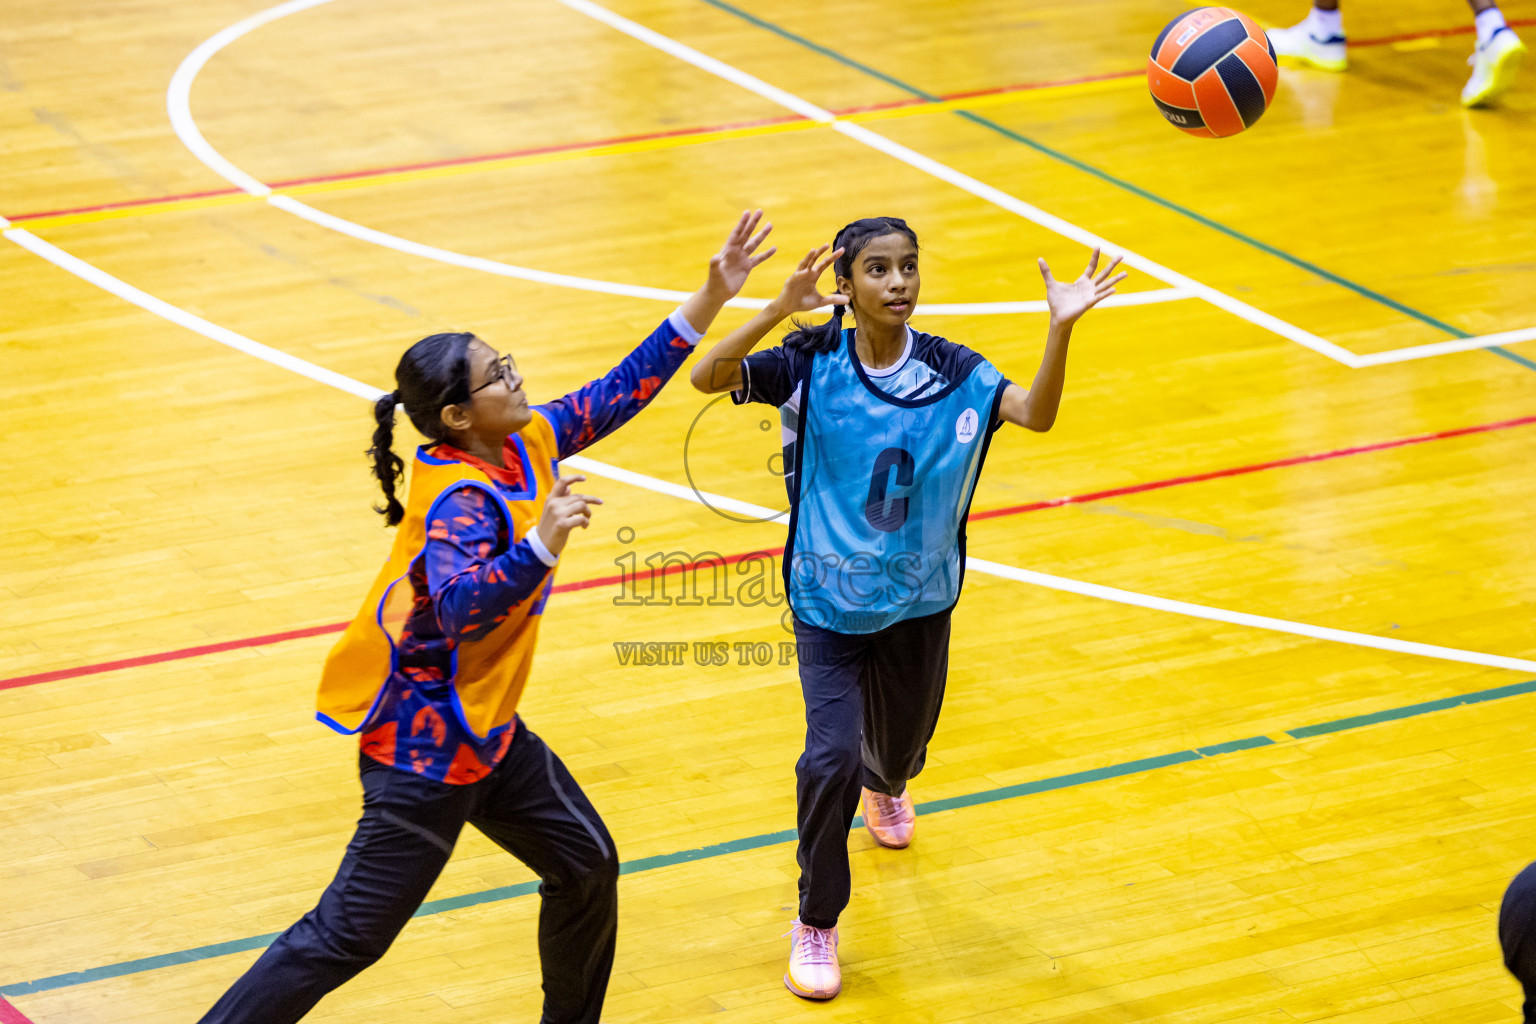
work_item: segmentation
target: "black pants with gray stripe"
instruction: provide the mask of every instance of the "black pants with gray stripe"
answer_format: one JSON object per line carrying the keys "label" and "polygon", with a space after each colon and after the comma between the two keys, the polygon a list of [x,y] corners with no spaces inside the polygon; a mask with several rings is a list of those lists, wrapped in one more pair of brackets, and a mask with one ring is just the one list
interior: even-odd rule
{"label": "black pants with gray stripe", "polygon": [[543,1024],[598,1024],[613,961],[616,939],[618,862],[611,836],[578,785],[554,753],[519,721],[507,754],[490,775],[474,784],[450,786],[360,757],[364,812],[336,875],[315,908],[284,932],[203,1018],[202,1024],[286,1024],[300,1020],[322,997],[379,959],[420,905],[445,864],[466,821],[541,876],[538,942],[543,975]]}

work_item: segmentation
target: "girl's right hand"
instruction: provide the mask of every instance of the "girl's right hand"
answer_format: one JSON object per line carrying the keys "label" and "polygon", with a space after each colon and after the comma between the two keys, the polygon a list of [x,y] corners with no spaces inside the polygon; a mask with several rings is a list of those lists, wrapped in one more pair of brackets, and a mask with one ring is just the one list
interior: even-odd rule
{"label": "girl's right hand", "polygon": [[552,554],[558,555],[563,551],[573,527],[587,528],[590,522],[591,506],[604,504],[602,499],[589,495],[570,492],[570,484],[586,480],[583,475],[557,478],[549,496],[544,505],[537,529],[541,539]]}
{"label": "girl's right hand", "polygon": [[752,270],[773,256],[778,250],[774,246],[759,254],[756,251],[772,230],[771,222],[756,230],[763,217],[763,210],[759,209],[754,212],[744,211],[719,252],[710,260],[709,281],[708,287],[719,292],[728,301],[740,292]]}
{"label": "girl's right hand", "polygon": [[809,312],[827,305],[847,304],[848,298],[840,293],[825,295],[819,292],[817,285],[819,278],[831,264],[844,253],[842,248],[829,253],[830,245],[823,245],[810,251],[800,262],[796,270],[786,281],[780,294],[774,301],[774,305],[779,313],[786,317],[796,313]]}

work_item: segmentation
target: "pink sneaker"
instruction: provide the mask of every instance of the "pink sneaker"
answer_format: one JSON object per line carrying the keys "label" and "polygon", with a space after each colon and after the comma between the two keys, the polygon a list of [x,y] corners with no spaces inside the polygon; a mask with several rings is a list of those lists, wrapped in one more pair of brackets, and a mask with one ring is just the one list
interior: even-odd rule
{"label": "pink sneaker", "polygon": [[913,801],[909,792],[905,789],[900,797],[893,797],[864,788],[862,792],[862,808],[865,826],[877,843],[888,848],[901,849],[909,845],[915,833],[915,813]]}
{"label": "pink sneaker", "polygon": [[789,968],[784,977],[785,986],[797,996],[814,1000],[828,1000],[837,995],[841,988],[841,974],[837,956],[838,932],[836,928],[822,929],[803,924],[796,918],[788,935],[792,940]]}

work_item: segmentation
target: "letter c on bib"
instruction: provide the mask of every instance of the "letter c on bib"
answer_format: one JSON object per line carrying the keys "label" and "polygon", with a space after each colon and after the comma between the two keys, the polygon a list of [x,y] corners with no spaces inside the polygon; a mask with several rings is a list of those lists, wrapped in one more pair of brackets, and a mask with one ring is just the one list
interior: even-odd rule
{"label": "letter c on bib", "polygon": [[904,449],[893,447],[882,450],[877,457],[872,471],[865,511],[868,522],[876,529],[887,533],[894,532],[905,523],[908,512],[908,497],[888,498],[891,470],[895,470],[894,485],[899,486],[910,486],[914,481],[915,462],[912,455]]}

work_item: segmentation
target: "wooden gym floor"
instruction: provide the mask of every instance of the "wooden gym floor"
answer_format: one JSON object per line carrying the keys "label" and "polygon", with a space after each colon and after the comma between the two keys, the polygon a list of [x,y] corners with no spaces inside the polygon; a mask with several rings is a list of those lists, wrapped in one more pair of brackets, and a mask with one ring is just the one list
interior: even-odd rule
{"label": "wooden gym floor", "polygon": [[[1531,632],[1536,387],[1536,73],[1493,111],[1459,108],[1471,18],[1460,1],[1346,4],[1355,66],[1344,76],[1289,71],[1265,120],[1235,140],[1191,140],[1162,123],[1138,78],[1148,44],[1179,2],[604,0],[619,24],[575,0],[310,0],[264,11],[265,0],[0,2],[0,418],[0,906],[0,1022],[192,1022],[329,880],[357,814],[354,744],[311,720],[317,665],[387,549],[365,463],[369,393],[417,336],[468,328],[515,352],[539,401],[600,375],[672,308],[644,289],[690,290],[736,212],[766,206],[788,254],[811,247],[857,215],[900,214],[922,234],[928,303],[1037,302],[1036,255],[1075,272],[1091,233],[1141,256],[1126,291],[1154,301],[1095,311],[1078,329],[1060,425],[1046,436],[1001,432],[974,503],[973,568],[957,616],[948,704],[915,794],[926,810],[913,848],[893,853],[852,834],[856,895],[842,926],[846,992],[830,1005],[800,1004],[780,986],[794,892],[792,780],[803,716],[792,666],[622,665],[616,643],[780,644],[782,605],[616,605],[630,555],[731,556],[782,544],[783,524],[716,514],[686,487],[778,509],[771,410],[708,403],[679,380],[636,423],[589,451],[591,486],[609,502],[565,557],[523,714],[568,762],[608,821],[628,865],[609,1021],[1491,1022],[1516,1020],[1519,994],[1499,963],[1494,924],[1503,885],[1536,854],[1536,641]],[[314,1021],[533,1021],[539,999],[529,872],[468,833],[428,904],[382,963],[322,1002]],[[1041,313],[977,309],[917,318],[1028,382],[1045,332]],[[1299,0],[1246,0],[1272,26],[1300,18]],[[762,269],[745,294],[771,296],[792,257]],[[1536,27],[1536,0],[1510,0],[1507,16]]]}

